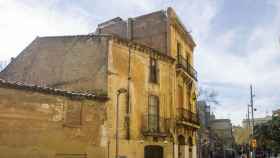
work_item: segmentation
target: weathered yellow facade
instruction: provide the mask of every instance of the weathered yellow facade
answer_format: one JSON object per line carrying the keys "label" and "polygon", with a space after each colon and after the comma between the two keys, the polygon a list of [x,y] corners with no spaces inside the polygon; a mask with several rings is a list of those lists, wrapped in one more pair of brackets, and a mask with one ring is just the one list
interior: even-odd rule
{"label": "weathered yellow facade", "polygon": [[[113,21],[113,25],[106,23],[99,27],[99,33],[106,33],[111,35],[104,35],[100,34],[64,37],[45,37],[38,39],[11,63],[8,67],[0,76],[6,80],[26,82],[30,84],[43,84],[40,86],[49,86],[56,88],[90,93],[95,91],[98,97],[106,95],[108,100],[98,101],[98,99],[85,99],[64,101],[63,103],[72,102],[83,107],[93,103],[92,110],[87,108],[81,113],[83,117],[99,118],[98,121],[72,128],[63,126],[63,122],[54,123],[56,128],[49,128],[49,131],[55,131],[54,139],[47,139],[58,143],[55,145],[51,145],[47,148],[41,147],[50,144],[42,140],[35,142],[36,150],[45,153],[45,157],[54,157],[59,153],[76,154],[85,153],[87,157],[115,158],[118,145],[119,156],[130,158],[197,158],[196,144],[197,130],[199,126],[196,105],[196,90],[197,74],[193,67],[193,52],[195,44],[175,13],[170,7],[166,12],[161,11],[129,20],[126,31],[120,31],[126,23],[118,19]],[[84,133],[85,139],[79,142],[74,142],[66,139],[68,129]],[[49,102],[43,98],[35,103],[26,103],[35,107],[39,107]],[[14,90],[23,99],[29,97],[23,92]],[[12,134],[7,140],[8,144],[13,141],[13,136],[18,135],[18,131]],[[0,95],[4,100],[8,96],[2,95],[7,89],[0,89]],[[48,67],[43,67],[46,61],[56,62]],[[37,135],[45,139],[51,135],[41,133]],[[45,80],[39,76],[46,74],[51,75],[55,73]],[[20,98],[15,109],[24,104]],[[60,100],[61,96],[51,95],[54,100]],[[56,53],[60,55],[55,60],[44,60],[54,58]],[[118,94],[119,89],[124,89],[125,93]],[[141,29],[149,35],[138,33]],[[11,106],[10,102],[5,102],[5,106]],[[32,132],[27,133],[29,137],[34,136]],[[87,124],[92,130],[85,129]],[[61,113],[65,113],[65,109],[61,109]],[[154,29],[159,26],[163,27],[159,29]],[[149,33],[155,34],[152,38]],[[21,126],[12,126],[17,129]],[[30,143],[24,147],[29,148]],[[54,107],[59,106],[55,102]],[[0,119],[2,114],[0,108]],[[57,138],[60,135],[63,139]],[[109,27],[104,30],[104,26]],[[39,60],[34,60],[35,56]],[[3,148],[7,147],[4,143]],[[8,119],[3,121],[7,123]],[[122,38],[124,36],[129,38]]]}
{"label": "weathered yellow facade", "polygon": [[[1,80],[0,87],[0,158],[58,158],[69,157],[73,154],[80,156],[86,155],[88,157],[104,157],[105,148],[100,145],[105,137],[101,134],[104,129],[104,122],[106,118],[105,100],[101,100],[93,98],[89,99],[77,95],[67,96],[69,94],[58,95],[54,90],[44,89],[39,87],[35,87],[20,85],[20,86],[14,83],[6,83]],[[69,113],[73,107],[76,111],[73,113]]]}
{"label": "weathered yellow facade", "polygon": [[[145,153],[145,147],[151,145],[163,147],[163,154],[165,158],[179,157],[179,152],[187,158],[191,155],[196,158],[196,131],[199,126],[197,121],[192,122],[184,120],[181,116],[186,117],[192,117],[185,113],[180,113],[178,108],[180,107],[192,112],[196,120],[196,102],[195,97],[196,93],[195,80],[176,67],[177,63],[176,58],[160,55],[148,50],[143,51],[139,51],[138,46],[141,50],[141,45],[134,45],[130,42],[117,39],[110,41],[108,72],[110,73],[108,81],[110,98],[114,98],[109,101],[107,106],[109,119],[114,124],[116,116],[116,93],[119,88],[129,88],[130,103],[129,112],[126,112],[127,104],[127,95],[121,96],[120,104],[119,121],[120,125],[119,129],[120,135],[120,155],[130,157],[144,157]],[[148,114],[149,96],[159,96],[159,131],[144,131],[148,124],[146,117]],[[149,63],[151,57],[158,59],[159,71],[159,82],[155,84],[149,82]],[[115,124],[110,132],[110,140],[108,145],[111,146],[110,152],[114,158],[115,153]],[[184,101],[182,107],[178,105],[177,94],[177,85],[185,87],[183,95]],[[184,137],[184,143],[179,147],[178,136]],[[129,117],[129,127],[127,127],[126,118]],[[128,129],[130,134],[129,139],[127,136]],[[190,151],[190,149],[188,143],[192,143]]]}

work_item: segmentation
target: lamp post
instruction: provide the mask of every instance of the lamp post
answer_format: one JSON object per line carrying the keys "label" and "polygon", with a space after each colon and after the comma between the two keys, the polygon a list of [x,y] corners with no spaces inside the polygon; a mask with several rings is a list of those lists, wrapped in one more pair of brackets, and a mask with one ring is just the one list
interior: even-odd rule
{"label": "lamp post", "polygon": [[126,89],[122,88],[121,88],[117,90],[117,96],[116,111],[116,132],[115,130],[116,134],[115,136],[116,142],[116,152],[115,150],[116,154],[115,152],[116,156],[114,157],[118,158],[119,156],[119,135],[118,131],[119,127],[119,97],[122,93],[126,93],[127,91]]}

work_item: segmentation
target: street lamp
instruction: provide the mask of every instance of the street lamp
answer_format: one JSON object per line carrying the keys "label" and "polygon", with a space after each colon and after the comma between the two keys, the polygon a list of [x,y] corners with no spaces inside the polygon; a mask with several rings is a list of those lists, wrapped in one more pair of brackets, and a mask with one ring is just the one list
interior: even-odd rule
{"label": "street lamp", "polygon": [[123,88],[121,88],[117,90],[117,96],[116,111],[116,132],[115,130],[116,134],[116,139],[115,137],[116,141],[116,158],[120,157],[119,156],[119,135],[118,131],[119,125],[119,96],[124,93],[127,93],[127,90]]}

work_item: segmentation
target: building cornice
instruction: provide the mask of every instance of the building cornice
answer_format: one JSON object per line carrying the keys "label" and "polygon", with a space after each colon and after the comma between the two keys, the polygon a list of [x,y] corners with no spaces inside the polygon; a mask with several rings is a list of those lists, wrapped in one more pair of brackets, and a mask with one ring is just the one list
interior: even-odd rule
{"label": "building cornice", "polygon": [[167,10],[167,15],[171,23],[172,24],[184,35],[186,42],[192,46],[192,48],[196,47],[196,44],[193,39],[189,32],[188,32],[186,28],[179,18],[174,10],[170,7]]}
{"label": "building cornice", "polygon": [[133,41],[126,39],[115,36],[112,36],[113,41],[119,44],[123,45],[127,47],[135,50],[141,52],[148,54],[156,58],[173,64],[175,61],[176,60],[172,57],[157,50],[150,47],[146,46],[142,44],[137,43]]}

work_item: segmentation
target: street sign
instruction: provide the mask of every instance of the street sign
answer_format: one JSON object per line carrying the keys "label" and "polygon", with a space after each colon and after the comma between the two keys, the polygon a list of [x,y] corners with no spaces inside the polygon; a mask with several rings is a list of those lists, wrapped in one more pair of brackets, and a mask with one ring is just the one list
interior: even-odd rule
{"label": "street sign", "polygon": [[251,141],[251,145],[254,149],[255,148],[257,147],[257,143],[256,139],[252,139]]}

